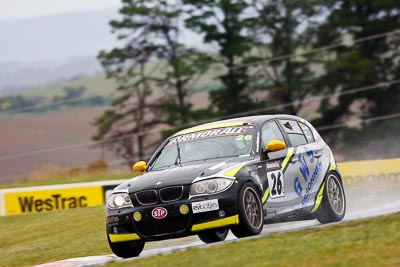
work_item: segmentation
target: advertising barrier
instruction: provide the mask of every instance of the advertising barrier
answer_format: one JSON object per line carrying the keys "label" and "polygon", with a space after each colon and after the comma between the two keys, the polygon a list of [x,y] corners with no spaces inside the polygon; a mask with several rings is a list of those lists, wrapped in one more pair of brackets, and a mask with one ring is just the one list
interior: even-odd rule
{"label": "advertising barrier", "polygon": [[[45,186],[5,189],[0,190],[0,215],[11,215],[37,213],[83,207],[87,207],[103,205],[114,187],[127,180],[114,180],[108,181]],[[390,179],[400,179],[400,159],[387,159],[385,160],[377,160],[346,162],[338,163],[338,167],[345,183],[357,182],[363,180]]]}
{"label": "advertising barrier", "polygon": [[74,208],[97,206],[104,205],[106,200],[112,189],[126,180],[114,180],[109,181],[69,184],[45,186],[40,186],[20,188],[4,189],[0,190],[0,215],[12,215],[51,211],[56,210],[62,210]]}
{"label": "advertising barrier", "polygon": [[357,182],[363,180],[378,180],[383,179],[396,180],[400,180],[400,159],[387,159],[383,160],[376,160],[360,161],[346,162],[338,163],[338,167],[341,173],[344,183],[350,183]]}

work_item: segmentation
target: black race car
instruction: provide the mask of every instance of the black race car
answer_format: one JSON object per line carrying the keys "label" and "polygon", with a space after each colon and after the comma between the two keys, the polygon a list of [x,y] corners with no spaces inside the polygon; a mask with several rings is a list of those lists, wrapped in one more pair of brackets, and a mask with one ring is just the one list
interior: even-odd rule
{"label": "black race car", "polygon": [[209,123],[180,131],[164,141],[151,158],[148,164],[142,161],[133,166],[134,171],[144,173],[115,188],[107,201],[106,216],[107,237],[111,250],[118,256],[125,258],[139,256],[146,242],[193,235],[198,235],[201,240],[208,243],[225,240],[229,230],[238,238],[260,234],[265,223],[309,219],[316,219],[322,223],[341,221],[345,214],[346,202],[341,177],[332,152],[311,124],[299,117],[286,115],[266,115],[240,118]]}

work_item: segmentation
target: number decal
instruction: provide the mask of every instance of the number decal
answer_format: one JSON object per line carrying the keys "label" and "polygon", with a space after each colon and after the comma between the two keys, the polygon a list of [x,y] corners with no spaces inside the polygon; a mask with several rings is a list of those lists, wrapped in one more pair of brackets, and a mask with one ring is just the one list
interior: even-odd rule
{"label": "number decal", "polygon": [[285,195],[284,185],[283,174],[281,170],[276,170],[274,171],[268,171],[267,174],[268,182],[270,189],[270,196],[271,198],[275,198],[284,197]]}
{"label": "number decal", "polygon": [[252,140],[252,135],[238,135],[236,138],[237,141],[241,141],[245,140],[248,141]]}

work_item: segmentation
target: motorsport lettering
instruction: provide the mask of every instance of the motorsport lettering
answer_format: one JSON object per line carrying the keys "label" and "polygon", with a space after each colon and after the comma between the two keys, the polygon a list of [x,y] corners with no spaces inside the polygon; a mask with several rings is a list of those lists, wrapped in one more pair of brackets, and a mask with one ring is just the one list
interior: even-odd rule
{"label": "motorsport lettering", "polygon": [[[304,196],[302,200],[302,211],[304,211],[312,189],[317,179],[320,174],[322,168],[322,164],[320,160],[317,160],[315,164],[315,168],[311,174],[310,178],[310,170],[305,157],[302,153],[298,157],[298,162],[300,163],[299,172],[301,173],[304,180],[307,183]],[[296,193],[301,197],[303,190],[299,177],[295,177],[294,182],[294,188]],[[306,153],[309,161],[312,165],[315,161],[314,152],[306,147]]]}
{"label": "motorsport lettering", "polygon": [[20,206],[22,212],[30,212],[34,211],[38,212],[55,210],[59,210],[71,208],[86,207],[88,206],[87,201],[87,197],[83,196],[77,197],[63,197],[59,194],[53,194],[50,198],[42,199],[35,199],[33,196],[29,197],[19,197],[18,199]]}
{"label": "motorsport lettering", "polygon": [[227,128],[211,130],[207,130],[189,134],[179,136],[175,138],[173,138],[167,146],[175,145],[177,141],[180,143],[205,138],[215,137],[219,136],[236,135],[240,135],[245,133],[248,127],[229,127]]}

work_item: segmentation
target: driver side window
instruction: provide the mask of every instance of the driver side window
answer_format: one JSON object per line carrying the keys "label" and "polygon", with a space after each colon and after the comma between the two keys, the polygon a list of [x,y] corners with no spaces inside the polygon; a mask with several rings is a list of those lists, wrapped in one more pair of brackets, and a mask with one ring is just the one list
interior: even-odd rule
{"label": "driver side window", "polygon": [[262,147],[266,147],[265,146],[269,141],[274,140],[278,140],[284,142],[286,145],[286,143],[282,134],[276,122],[275,121],[271,121],[264,124],[262,130],[262,137],[261,135],[262,143]]}

